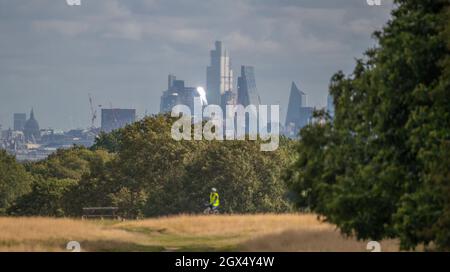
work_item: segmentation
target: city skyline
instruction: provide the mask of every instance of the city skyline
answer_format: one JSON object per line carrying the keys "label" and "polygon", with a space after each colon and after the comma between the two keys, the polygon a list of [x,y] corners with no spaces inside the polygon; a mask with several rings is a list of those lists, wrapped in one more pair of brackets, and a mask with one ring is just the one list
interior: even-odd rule
{"label": "city skyline", "polygon": [[232,3],[220,1],[136,1],[125,3],[113,0],[85,1],[81,7],[70,7],[62,3],[45,0],[25,2],[1,0],[0,5],[1,34],[0,45],[0,122],[3,129],[13,128],[13,113],[28,112],[32,107],[39,117],[41,127],[58,129],[85,128],[89,126],[91,118],[88,94],[92,94],[96,106],[101,104],[103,108],[136,108],[138,117],[159,112],[160,91],[165,89],[167,73],[177,74],[194,86],[206,86],[205,70],[209,63],[211,44],[216,40],[222,40],[232,59],[232,70],[239,71],[240,65],[250,65],[256,67],[258,74],[258,90],[263,104],[281,104],[282,121],[286,113],[290,82],[295,81],[307,93],[311,106],[325,107],[329,80],[338,69],[350,73],[356,57],[361,57],[364,51],[375,43],[370,37],[370,33],[384,25],[389,17],[389,12],[392,6],[388,1],[381,7],[371,8],[363,1],[348,0],[341,4],[309,1],[261,1],[239,0]]}

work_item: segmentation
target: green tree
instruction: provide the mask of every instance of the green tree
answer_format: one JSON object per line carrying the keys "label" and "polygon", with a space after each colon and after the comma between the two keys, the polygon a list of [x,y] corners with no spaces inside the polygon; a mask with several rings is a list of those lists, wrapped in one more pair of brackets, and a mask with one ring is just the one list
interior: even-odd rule
{"label": "green tree", "polygon": [[406,246],[413,247],[419,243],[428,244],[434,242],[439,250],[450,250],[450,115],[450,57],[448,53],[450,49],[450,9],[448,5],[441,19],[443,23],[438,24],[444,28],[439,37],[447,46],[446,54],[438,61],[439,76],[430,89],[423,85],[416,89],[413,95],[416,105],[413,109],[407,126],[411,132],[409,139],[409,143],[417,158],[421,171],[419,175],[420,182],[416,188],[403,196],[400,208],[395,216],[396,220],[396,225],[399,230],[402,240]]}
{"label": "green tree", "polygon": [[109,133],[101,132],[98,136],[95,141],[95,144],[90,148],[93,150],[99,149],[103,149],[113,153],[117,152],[119,149],[120,144],[121,140],[121,133],[122,129],[118,129]]}
{"label": "green tree", "polygon": [[82,207],[95,207],[110,206],[112,205],[112,201],[109,195],[113,192],[117,190],[117,184],[115,181],[114,177],[118,170],[114,160],[115,155],[101,149],[94,151],[89,151],[92,153],[88,163],[88,167],[77,182],[77,186],[72,187],[71,190],[66,193],[64,197],[66,213],[74,216],[78,216],[82,215]]}
{"label": "green tree", "polygon": [[34,163],[28,164],[27,169],[35,176],[39,176],[43,178],[72,179],[77,180],[81,179],[82,175],[89,171],[90,167],[90,162],[96,158],[96,153],[84,147],[78,146],[74,146],[73,148],[67,149],[59,149],[45,160]]}
{"label": "green tree", "polygon": [[8,154],[5,150],[0,150],[0,215],[5,213],[5,210],[9,208],[15,201],[19,197],[27,193],[31,190],[32,177],[27,173],[25,169],[21,164],[17,163],[14,157]]}
{"label": "green tree", "polygon": [[54,179],[56,178],[43,179],[39,178],[33,183],[31,192],[18,198],[18,199],[15,205],[9,208],[8,213],[12,215],[61,216],[66,216],[65,209],[65,204],[64,197],[67,192],[71,190],[72,187],[76,186],[77,181],[69,179]]}
{"label": "green tree", "polygon": [[114,175],[110,165],[114,156],[103,150],[98,150],[92,151],[83,147],[75,147],[65,150],[59,150],[50,156],[45,160],[34,163],[28,163],[26,167],[33,177],[34,181],[30,190],[14,203],[8,210],[8,214],[22,215],[63,216],[79,216],[82,212],[82,207],[96,205],[94,206],[111,205],[111,200],[108,195],[114,188],[111,182],[111,175]]}
{"label": "green tree", "polygon": [[[126,190],[132,195],[148,195],[148,201],[146,207],[146,211],[137,211],[132,216],[138,216],[142,213],[147,216],[154,215],[167,214],[171,209],[172,201],[168,201],[156,204],[156,200],[162,195],[166,195],[173,190],[169,185],[176,183],[183,174],[185,170],[184,166],[192,154],[192,152],[199,143],[194,141],[176,141],[171,138],[171,127],[174,119],[166,115],[156,115],[158,116],[148,117],[127,127],[121,131],[121,143],[118,149],[116,165],[117,169],[115,176],[116,183],[120,185],[116,194],[120,190]],[[134,199],[136,206],[140,205],[142,199],[138,198],[129,198],[130,202]]]}
{"label": "green tree", "polygon": [[[221,192],[224,211],[243,212],[247,211],[256,212],[270,212],[285,211],[290,208],[285,197],[286,193],[286,186],[281,178],[284,168],[292,159],[288,145],[293,143],[287,139],[283,139],[279,150],[275,152],[260,152],[260,142],[244,141],[225,142],[213,141],[174,141],[171,136],[171,129],[174,119],[166,115],[160,115],[146,118],[120,130],[120,143],[117,147],[117,157],[113,160],[112,179],[109,194],[112,203],[121,206],[122,215],[131,217],[142,216],[154,216],[181,213],[198,212],[202,210],[202,204],[208,200],[210,187],[217,186]],[[104,148],[100,143],[97,148]],[[145,206],[143,201],[145,197]]]}
{"label": "green tree", "polygon": [[258,212],[287,212],[290,208],[287,198],[287,189],[281,178],[284,169],[291,161],[287,151],[288,140],[283,140],[279,149],[275,152],[260,152],[260,142],[246,141],[239,141],[211,142],[199,153],[192,162],[187,165],[185,174],[179,187],[183,194],[178,197],[179,206],[190,212],[195,212],[200,210],[202,204],[209,201],[208,197],[212,187],[217,187],[221,197],[221,210],[225,212],[253,213]]}
{"label": "green tree", "polygon": [[[280,148],[274,152],[260,152],[260,142],[248,141],[177,141],[171,138],[171,128],[175,119],[167,115],[155,115],[141,120],[104,136],[108,141],[99,140],[92,150],[77,146],[67,150],[60,150],[44,161],[28,164],[27,167],[36,180],[30,193],[25,195],[8,211],[12,214],[23,215],[67,216],[81,216],[83,207],[102,206],[119,206],[119,215],[129,218],[196,212],[202,211],[202,204],[208,200],[210,188],[214,186],[219,188],[222,198],[223,211],[232,212],[278,212],[287,211],[291,208],[286,198],[287,188],[281,177],[285,168],[293,159],[291,152],[292,141],[282,138],[280,144]],[[116,143],[113,149],[110,145],[111,141]]]}
{"label": "green tree", "polygon": [[358,60],[352,75],[347,77],[340,72],[333,76],[330,85],[330,92],[335,102],[335,117],[332,122],[320,123],[306,127],[300,134],[301,139],[297,149],[299,157],[286,178],[291,187],[297,192],[297,205],[302,206],[308,205],[327,220],[338,225],[343,233],[356,236],[361,239],[381,239],[387,237],[401,237],[401,248],[410,249],[421,243],[427,244],[433,241],[440,249],[448,248],[449,237],[448,230],[448,163],[447,165],[450,120],[449,109],[449,89],[448,35],[444,28],[449,23],[445,11],[449,5],[448,1],[412,0],[397,0],[398,7],[392,12],[392,18],[383,30],[374,34],[380,46],[367,51],[364,59]]}

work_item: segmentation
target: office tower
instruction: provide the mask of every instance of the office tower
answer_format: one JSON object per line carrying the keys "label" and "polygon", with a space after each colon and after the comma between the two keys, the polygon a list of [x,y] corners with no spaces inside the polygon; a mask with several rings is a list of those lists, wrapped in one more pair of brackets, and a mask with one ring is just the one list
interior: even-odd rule
{"label": "office tower", "polygon": [[[241,74],[238,78],[237,89],[237,104],[246,107],[249,105],[255,105],[256,107],[261,104],[260,98],[257,90],[256,85],[254,67],[250,66],[241,66]],[[258,132],[250,130],[250,125],[249,121],[251,117],[257,120],[257,112],[251,113],[250,111],[245,118],[245,124],[236,124],[239,126],[245,125],[245,130],[246,134],[255,134]],[[254,116],[249,116],[253,114]]]}
{"label": "office tower", "polygon": [[222,104],[222,96],[226,96],[223,98],[225,99],[231,95],[225,93],[233,90],[233,73],[230,62],[230,58],[227,51],[223,49],[222,42],[216,41],[214,50],[210,51],[210,66],[207,67],[207,97],[209,104],[221,105],[229,102],[225,101]]}
{"label": "office tower", "polygon": [[[221,106],[224,115],[223,116],[224,119],[228,117],[232,117],[232,115],[227,116],[226,106],[229,105],[236,105],[237,103],[237,94],[234,92],[230,90],[222,94],[221,99],[220,108]],[[228,113],[231,114],[233,113]]]}
{"label": "office tower", "polygon": [[23,131],[25,126],[25,124],[27,121],[26,117],[26,113],[15,113],[14,116],[14,130],[17,131]]}
{"label": "office tower", "polygon": [[168,90],[164,91],[161,97],[160,108],[160,113],[170,113],[173,107],[177,105],[184,105],[188,106],[193,113],[194,99],[196,97],[200,97],[196,87],[186,87],[184,80],[177,80],[175,75],[168,75]]}
{"label": "office tower", "polygon": [[170,74],[168,77],[168,86],[166,91],[164,91],[160,101],[160,113],[170,113],[172,109],[175,105],[181,104],[180,97],[180,90],[184,90],[184,81],[180,80],[177,80],[175,75]]}
{"label": "office tower", "polygon": [[101,109],[101,130],[105,132],[110,132],[116,129],[121,128],[136,121],[136,109],[120,109],[114,108],[116,109]]}
{"label": "office tower", "polygon": [[298,88],[294,82],[292,82],[288,106],[288,110],[287,112],[285,126],[287,127],[292,124],[296,124],[295,125],[299,123],[299,109],[302,107],[306,104],[305,100],[305,93],[298,89]]}
{"label": "office tower", "polygon": [[34,115],[34,110],[32,109],[30,113],[30,117],[26,122],[23,129],[26,141],[29,142],[35,143],[40,140],[40,130],[39,125]]}
{"label": "office tower", "polygon": [[[172,74],[169,74],[168,77],[168,89],[171,89],[174,85],[176,80],[176,76]],[[183,83],[184,85],[184,82]]]}
{"label": "office tower", "polygon": [[314,108],[312,107],[300,107],[299,110],[299,120],[297,128],[300,129],[306,126],[307,125],[312,123],[312,118],[314,110]]}
{"label": "office tower", "polygon": [[237,104],[243,105],[245,107],[249,105],[257,105],[261,104],[260,98],[257,90],[256,85],[254,67],[250,66],[241,66],[241,74],[238,78],[238,87]]}
{"label": "office tower", "polygon": [[312,116],[314,108],[306,106],[306,94],[299,89],[293,81],[292,83],[290,93],[288,108],[285,125],[286,129],[288,130],[287,133],[290,136],[296,136],[299,130],[308,124],[312,122]]}
{"label": "office tower", "polygon": [[330,93],[327,97],[327,110],[331,118],[334,118],[335,113],[334,100],[332,95]]}

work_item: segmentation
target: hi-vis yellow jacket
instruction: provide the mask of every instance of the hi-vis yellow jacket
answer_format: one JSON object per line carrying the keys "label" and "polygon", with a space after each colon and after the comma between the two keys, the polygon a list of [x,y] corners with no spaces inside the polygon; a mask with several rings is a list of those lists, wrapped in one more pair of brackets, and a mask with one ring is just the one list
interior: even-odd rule
{"label": "hi-vis yellow jacket", "polygon": [[213,207],[218,207],[220,203],[219,196],[220,195],[216,192],[214,192],[210,194],[210,205],[215,206]]}

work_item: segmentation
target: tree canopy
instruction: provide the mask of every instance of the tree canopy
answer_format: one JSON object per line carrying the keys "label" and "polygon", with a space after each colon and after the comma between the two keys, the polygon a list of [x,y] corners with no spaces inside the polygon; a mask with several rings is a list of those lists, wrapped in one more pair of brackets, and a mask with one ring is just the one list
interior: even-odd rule
{"label": "tree canopy", "polygon": [[380,46],[368,50],[363,58],[358,60],[352,74],[347,77],[340,71],[331,78],[330,91],[335,103],[335,117],[332,121],[323,113],[318,116],[324,122],[311,125],[301,131],[297,150],[299,157],[286,178],[290,185],[298,194],[297,206],[308,206],[331,222],[337,224],[343,233],[356,236],[361,239],[376,239],[400,237],[402,249],[411,249],[419,244],[434,245],[441,249],[450,249],[449,216],[450,177],[449,156],[450,137],[449,32],[449,1],[397,0],[397,7],[392,13],[392,18],[382,30],[373,34]]}
{"label": "tree canopy", "polygon": [[174,119],[166,115],[155,115],[144,119],[108,134],[102,134],[91,149],[76,147],[66,150],[60,150],[44,161],[27,164],[27,169],[35,177],[30,192],[16,200],[16,204],[8,210],[11,215],[81,216],[83,207],[102,206],[119,206],[119,215],[130,218],[185,213],[198,213],[204,209],[203,204],[208,201],[211,187],[216,187],[221,195],[223,212],[281,212],[290,210],[290,205],[287,199],[287,187],[282,178],[283,170],[294,160],[289,150],[293,144],[291,140],[282,139],[281,147],[275,152],[260,152],[260,142],[248,141],[225,142],[219,141],[177,141],[171,138],[171,129]]}
{"label": "tree canopy", "polygon": [[6,210],[12,205],[17,198],[27,193],[31,190],[32,176],[25,170],[24,166],[16,162],[15,158],[7,153],[6,151],[0,149],[0,215],[4,214]]}

